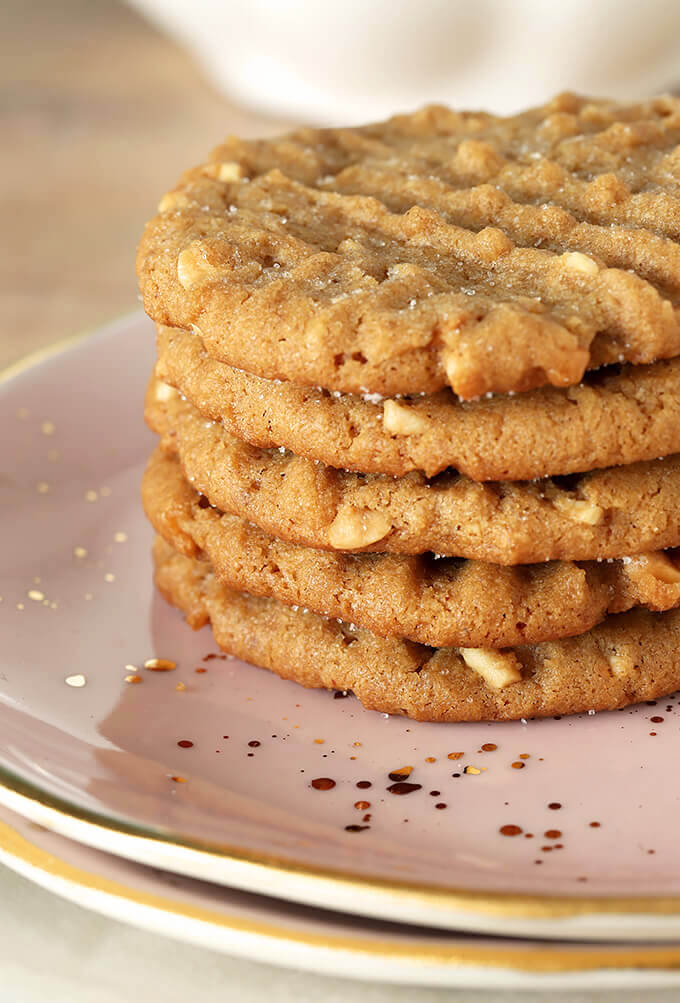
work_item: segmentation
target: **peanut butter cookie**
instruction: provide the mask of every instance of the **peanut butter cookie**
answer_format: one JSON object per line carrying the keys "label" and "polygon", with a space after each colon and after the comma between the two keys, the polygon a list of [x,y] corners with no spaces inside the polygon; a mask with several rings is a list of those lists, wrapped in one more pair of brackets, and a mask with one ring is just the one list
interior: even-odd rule
{"label": "peanut butter cookie", "polygon": [[646,363],[680,354],[678,295],[680,288],[680,101],[667,97],[627,106],[564,94],[544,106],[507,118],[433,107],[361,128],[304,129],[273,140],[227,140],[204,165],[187,172],[173,191],[164,196],[141,241],[136,265],[146,310],[155,321],[196,330],[212,356],[255,374],[350,393],[431,394],[448,385],[461,397],[579,383],[586,369],[616,362]]}
{"label": "peanut butter cookie", "polygon": [[595,471],[580,476],[525,482],[478,483],[450,471],[429,479],[417,471],[400,478],[344,472],[281,450],[252,447],[229,433],[223,424],[206,419],[171,387],[152,380],[147,394],[146,417],[151,428],[161,436],[164,451],[177,456],[188,481],[216,507],[249,520],[270,534],[292,542],[323,549],[418,554],[426,551],[507,565],[560,559],[571,560],[608,559],[680,545],[678,502],[680,495],[680,456]]}
{"label": "peanut butter cookie", "polygon": [[680,606],[680,566],[675,551],[649,553],[611,562],[555,562],[504,568],[483,562],[419,556],[334,553],[288,543],[267,534],[242,518],[215,510],[185,481],[178,463],[156,451],[146,470],[142,490],[145,511],[154,528],[177,550],[190,557],[208,559],[218,577],[227,587],[310,609],[325,616],[352,622],[381,636],[405,637],[435,647],[457,645],[500,648],[561,638],[586,632],[608,615],[641,605],[658,611]]}
{"label": "peanut butter cookie", "polygon": [[474,480],[522,480],[574,473],[655,458],[680,451],[680,358],[647,366],[614,367],[589,374],[583,383],[566,389],[544,388],[513,396],[502,396],[462,403],[448,391],[407,399],[380,399],[342,394],[258,378],[211,359],[198,338],[180,330],[159,329],[157,376],[179,389],[206,418],[220,421],[236,436],[261,448],[280,447],[337,468],[399,476],[421,469],[429,478],[450,466]]}
{"label": "peanut butter cookie", "polygon": [[352,690],[366,708],[428,721],[506,720],[616,708],[668,694],[680,687],[680,609],[660,614],[638,609],[609,617],[590,631],[576,637],[498,651],[484,648],[432,648],[396,638],[383,638],[350,624],[231,589],[220,583],[207,562],[194,560],[176,552],[163,540],[154,544],[155,580],[161,594],[185,613],[188,622],[195,630],[210,622],[217,644],[224,650],[308,687]]}

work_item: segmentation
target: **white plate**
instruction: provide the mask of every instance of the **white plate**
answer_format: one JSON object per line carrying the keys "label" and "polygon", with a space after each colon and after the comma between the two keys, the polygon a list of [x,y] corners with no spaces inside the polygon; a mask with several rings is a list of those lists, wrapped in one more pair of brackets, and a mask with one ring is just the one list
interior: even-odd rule
{"label": "white plate", "polygon": [[107,916],[199,946],[250,959],[347,978],[437,986],[510,989],[638,988],[680,985],[680,946],[560,944],[455,934],[358,918],[240,892],[143,866],[63,838],[0,808],[0,862],[55,894]]}

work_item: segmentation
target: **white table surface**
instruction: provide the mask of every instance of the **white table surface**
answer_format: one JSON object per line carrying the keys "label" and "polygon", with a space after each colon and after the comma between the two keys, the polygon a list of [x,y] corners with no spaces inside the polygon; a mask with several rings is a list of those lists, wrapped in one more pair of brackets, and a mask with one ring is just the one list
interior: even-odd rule
{"label": "white table surface", "polygon": [[237,1003],[391,1003],[442,1003],[518,1003],[524,1001],[543,1003],[556,998],[562,1003],[639,1003],[671,1003],[680,997],[678,990],[627,993],[507,993],[399,987],[323,977],[235,959],[166,939],[93,914],[58,898],[0,866],[0,1003],[194,1003],[230,1001]]}

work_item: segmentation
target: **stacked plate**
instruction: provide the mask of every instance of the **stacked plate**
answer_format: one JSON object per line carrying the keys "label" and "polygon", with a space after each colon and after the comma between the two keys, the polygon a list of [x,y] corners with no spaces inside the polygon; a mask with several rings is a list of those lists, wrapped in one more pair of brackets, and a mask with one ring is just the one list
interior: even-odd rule
{"label": "stacked plate", "polygon": [[424,724],[363,710],[350,694],[309,691],[219,653],[208,631],[189,632],[181,616],[153,594],[148,528],[139,508],[139,483],[152,438],[140,430],[138,406],[152,362],[153,332],[149,321],[134,315],[68,348],[7,374],[0,393],[0,413],[9,445],[2,487],[2,664],[0,670],[1,783],[0,860],[58,893],[120,918],[224,951],[355,977],[437,984],[516,987],[680,984],[680,881],[675,843],[679,807],[668,779],[680,713],[676,696],[622,711],[553,720],[451,725]]}

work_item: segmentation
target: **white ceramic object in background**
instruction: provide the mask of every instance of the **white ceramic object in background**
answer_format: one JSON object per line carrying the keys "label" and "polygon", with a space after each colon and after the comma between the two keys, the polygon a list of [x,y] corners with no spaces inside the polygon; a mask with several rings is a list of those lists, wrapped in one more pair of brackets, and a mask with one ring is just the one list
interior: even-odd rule
{"label": "white ceramic object in background", "polygon": [[506,113],[539,102],[564,89],[628,99],[669,89],[680,82],[680,4],[661,0],[625,4],[618,0],[572,0],[568,3],[547,3],[543,0],[467,0],[346,0],[342,5],[299,0],[132,0],[133,4],[191,49],[217,84],[231,96],[282,115],[314,123],[341,124],[375,119],[433,101]]}

